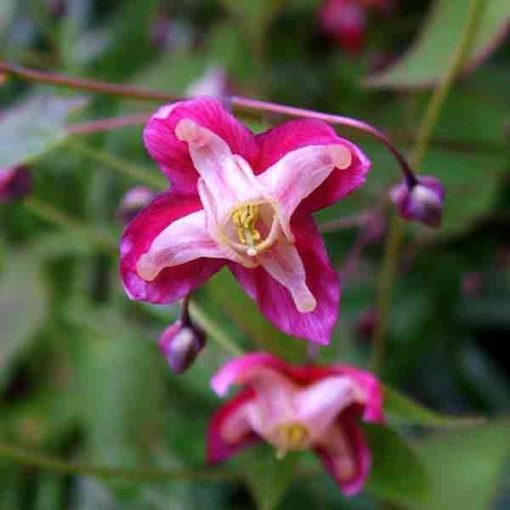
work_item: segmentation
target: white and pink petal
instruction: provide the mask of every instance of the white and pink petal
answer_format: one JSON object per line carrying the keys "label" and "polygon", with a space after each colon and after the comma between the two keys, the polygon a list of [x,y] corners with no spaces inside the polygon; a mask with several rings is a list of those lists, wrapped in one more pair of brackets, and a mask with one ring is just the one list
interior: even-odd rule
{"label": "white and pink petal", "polygon": [[183,194],[196,194],[196,183],[198,175],[189,153],[188,145],[177,137],[175,132],[177,124],[184,119],[191,120],[214,133],[226,142],[232,152],[241,156],[249,162],[256,161],[258,154],[258,148],[253,135],[244,125],[227,112],[219,100],[209,97],[200,97],[195,99],[178,102],[160,107],[150,119],[144,131],[144,140],[147,151],[160,166],[163,171],[170,179],[175,190]]}
{"label": "white and pink petal", "polygon": [[138,269],[138,264],[141,257],[150,250],[151,245],[158,236],[175,222],[200,210],[201,204],[197,197],[183,197],[172,191],[160,195],[129,223],[120,241],[120,272],[126,293],[132,299],[157,303],[169,303],[183,297],[202,284],[213,274],[221,268],[226,262],[222,259],[213,259],[201,258],[172,267],[168,267],[160,271],[153,280],[147,281],[140,276]]}
{"label": "white and pink petal", "polygon": [[325,122],[312,119],[304,119],[285,122],[261,134],[256,137],[260,147],[260,153],[255,170],[256,174],[263,173],[289,153],[305,147],[323,145],[341,146],[350,153],[350,164],[343,169],[335,168],[322,183],[304,199],[298,210],[302,212],[311,212],[333,204],[347,195],[363,184],[366,175],[370,167],[370,163],[368,159],[356,145],[343,138],[338,136],[333,128]]}
{"label": "white and pink petal", "polygon": [[251,269],[230,263],[229,267],[247,294],[255,300],[262,313],[278,328],[288,334],[324,345],[330,342],[339,311],[340,287],[337,274],[331,266],[329,262],[327,253],[321,237],[312,219],[308,217],[302,217],[292,224],[292,230],[295,236],[295,246],[303,264],[307,287],[317,303],[313,311],[303,313],[298,311],[291,293],[261,266]]}
{"label": "white and pink petal", "polygon": [[316,446],[315,450],[324,467],[338,485],[343,493],[348,496],[354,496],[362,490],[371,468],[371,452],[366,442],[361,429],[357,423],[355,415],[346,412],[336,423],[322,443]]}
{"label": "white and pink petal", "polygon": [[254,392],[249,389],[240,393],[230,401],[222,405],[214,414],[209,424],[207,435],[207,462],[211,464],[225,460],[236,453],[240,450],[259,440],[259,438],[251,429],[245,413],[246,407],[254,399]]}

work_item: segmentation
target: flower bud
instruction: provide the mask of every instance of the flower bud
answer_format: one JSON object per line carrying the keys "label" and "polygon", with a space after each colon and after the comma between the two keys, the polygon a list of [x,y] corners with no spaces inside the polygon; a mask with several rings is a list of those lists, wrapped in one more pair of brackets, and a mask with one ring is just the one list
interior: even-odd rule
{"label": "flower bud", "polygon": [[401,216],[407,220],[420,222],[431,227],[439,227],[441,222],[444,198],[445,193],[444,188],[437,178],[429,176],[420,176],[415,185],[409,185],[406,181],[392,188],[390,192],[390,198],[396,206]]}
{"label": "flower bud", "polygon": [[363,48],[366,19],[366,8],[356,1],[344,0],[326,0],[321,8],[319,15],[322,30],[331,37],[346,51],[353,53],[359,52]]}
{"label": "flower bud", "polygon": [[180,320],[178,320],[167,328],[162,334],[159,342],[160,348],[166,359],[169,366],[174,373],[178,374],[182,373],[190,367],[199,353],[205,345],[205,334],[201,329],[190,322],[186,323]]}
{"label": "flower bud", "polygon": [[130,222],[133,218],[155,198],[156,193],[147,187],[137,186],[127,191],[119,204],[116,212],[116,216],[119,222],[126,224]]}
{"label": "flower bud", "polygon": [[9,203],[22,198],[32,190],[32,176],[29,170],[23,166],[14,166],[0,169],[0,203]]}

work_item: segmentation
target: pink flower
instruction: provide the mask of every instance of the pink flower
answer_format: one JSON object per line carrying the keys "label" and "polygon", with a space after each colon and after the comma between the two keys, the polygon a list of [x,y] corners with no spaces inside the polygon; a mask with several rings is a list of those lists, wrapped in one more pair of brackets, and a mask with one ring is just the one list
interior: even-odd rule
{"label": "pink flower", "polygon": [[126,291],[131,298],[156,303],[170,303],[191,292],[226,264],[269,320],[286,333],[324,344],[329,342],[338,315],[339,301],[339,284],[336,273],[330,265],[323,242],[311,217],[312,212],[337,202],[362,184],[369,167],[369,161],[356,146],[338,136],[328,124],[313,120],[295,120],[284,123],[256,136],[223,108],[220,101],[208,96],[161,107],[150,120],[143,134],[147,150],[172,182],[172,188],[158,197],[129,224],[121,241],[121,272]]}
{"label": "pink flower", "polygon": [[348,52],[355,53],[359,52],[362,48],[364,43],[365,33],[368,11],[371,9],[383,11],[391,9],[393,2],[392,0],[326,0],[323,4],[320,10],[319,15],[320,22],[324,32],[334,38],[343,49]]}
{"label": "pink flower", "polygon": [[274,446],[280,457],[291,451],[311,449],[318,455],[324,467],[346,495],[354,495],[362,489],[371,467],[371,454],[358,423],[359,419],[368,422],[382,423],[384,419],[382,408],[383,398],[382,389],[376,378],[369,373],[353,367],[344,365],[318,366],[292,366],[266,353],[252,353],[230,361],[220,369],[211,382],[212,387],[219,396],[224,396],[232,384],[242,385],[243,389],[215,413],[209,425],[207,459],[211,463],[223,461],[241,449],[257,441],[264,440]]}

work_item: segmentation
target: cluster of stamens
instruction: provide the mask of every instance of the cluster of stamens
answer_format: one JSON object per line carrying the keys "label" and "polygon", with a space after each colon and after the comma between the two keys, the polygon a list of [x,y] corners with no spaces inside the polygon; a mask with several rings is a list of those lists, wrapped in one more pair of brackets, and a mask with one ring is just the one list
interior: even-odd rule
{"label": "cluster of stamens", "polygon": [[232,214],[232,220],[237,230],[237,235],[241,243],[247,246],[246,254],[252,257],[257,256],[257,250],[256,246],[261,238],[261,234],[255,227],[256,224],[259,218],[259,207],[255,204],[247,204],[236,209]]}
{"label": "cluster of stamens", "polygon": [[288,451],[304,450],[309,446],[310,436],[308,429],[302,424],[298,422],[292,422],[279,425],[277,431],[277,441],[278,443],[277,458],[280,459],[284,457]]}

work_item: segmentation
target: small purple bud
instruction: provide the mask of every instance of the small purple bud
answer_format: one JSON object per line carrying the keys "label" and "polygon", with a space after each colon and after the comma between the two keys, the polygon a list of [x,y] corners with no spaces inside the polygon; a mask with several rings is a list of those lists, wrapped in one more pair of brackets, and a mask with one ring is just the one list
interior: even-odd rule
{"label": "small purple bud", "polygon": [[116,213],[116,217],[118,221],[124,224],[128,223],[144,208],[155,198],[156,193],[149,188],[141,186],[137,186],[127,191],[118,206]]}
{"label": "small purple bud", "polygon": [[443,186],[437,178],[429,176],[418,176],[416,184],[410,186],[407,182],[403,182],[391,189],[390,193],[390,197],[392,201],[396,206],[401,216],[407,220],[420,222],[431,227],[439,227],[441,222],[445,192]]}
{"label": "small purple bud", "polygon": [[20,199],[32,191],[32,176],[29,170],[23,166],[14,166],[11,167],[0,169],[0,203],[10,203]]}
{"label": "small purple bud", "polygon": [[160,348],[166,359],[169,366],[174,373],[178,374],[182,373],[190,367],[205,344],[205,333],[199,328],[191,323],[184,324],[181,320],[178,320],[168,327],[162,334],[159,341]]}

